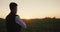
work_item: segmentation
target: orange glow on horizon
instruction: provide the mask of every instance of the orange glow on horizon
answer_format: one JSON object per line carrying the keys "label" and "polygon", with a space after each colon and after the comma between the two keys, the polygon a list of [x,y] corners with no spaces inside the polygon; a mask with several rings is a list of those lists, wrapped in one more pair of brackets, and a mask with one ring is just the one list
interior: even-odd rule
{"label": "orange glow on horizon", "polygon": [[54,18],[52,17],[60,18],[60,2],[57,0],[45,0],[47,1],[43,0],[0,0],[0,5],[1,3],[0,8],[0,18],[4,18],[4,20],[9,13],[10,12],[9,5],[11,2],[14,2],[18,4],[18,8],[17,11],[18,9],[17,14],[19,14],[21,17],[21,19],[29,19],[27,20],[31,19],[40,18],[44,18],[50,16],[48,17]]}

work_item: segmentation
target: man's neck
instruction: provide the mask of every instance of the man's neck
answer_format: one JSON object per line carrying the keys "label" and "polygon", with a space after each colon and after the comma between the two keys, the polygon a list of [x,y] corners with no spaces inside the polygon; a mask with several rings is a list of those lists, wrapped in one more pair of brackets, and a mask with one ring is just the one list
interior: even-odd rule
{"label": "man's neck", "polygon": [[17,13],[11,12],[9,13],[14,14],[15,14]]}

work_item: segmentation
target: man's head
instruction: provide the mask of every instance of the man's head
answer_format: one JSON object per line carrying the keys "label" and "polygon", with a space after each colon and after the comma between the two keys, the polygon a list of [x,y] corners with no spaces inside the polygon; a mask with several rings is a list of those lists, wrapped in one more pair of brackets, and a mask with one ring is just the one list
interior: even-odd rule
{"label": "man's head", "polygon": [[11,2],[9,6],[12,13],[16,13],[17,11],[17,4],[13,2]]}

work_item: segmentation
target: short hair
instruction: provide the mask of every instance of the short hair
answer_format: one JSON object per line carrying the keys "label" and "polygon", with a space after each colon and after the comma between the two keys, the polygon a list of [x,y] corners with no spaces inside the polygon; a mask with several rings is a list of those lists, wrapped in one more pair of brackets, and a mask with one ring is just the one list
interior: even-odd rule
{"label": "short hair", "polygon": [[10,8],[11,9],[12,9],[17,6],[17,4],[13,2],[11,2],[9,6]]}

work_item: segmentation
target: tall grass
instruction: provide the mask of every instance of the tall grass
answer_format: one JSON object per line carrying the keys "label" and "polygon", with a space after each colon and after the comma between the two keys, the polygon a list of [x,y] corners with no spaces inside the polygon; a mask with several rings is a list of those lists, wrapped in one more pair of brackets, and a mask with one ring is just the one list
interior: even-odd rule
{"label": "tall grass", "polygon": [[[60,32],[60,19],[55,19],[55,18],[44,18],[44,19],[30,19],[30,20],[28,20],[29,23],[26,23],[27,24],[27,29],[23,29],[20,32]],[[6,24],[4,18],[3,20],[0,20],[0,32],[6,32]],[[25,20],[24,21],[25,21]],[[26,20],[27,21],[27,20]]]}

